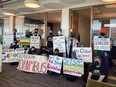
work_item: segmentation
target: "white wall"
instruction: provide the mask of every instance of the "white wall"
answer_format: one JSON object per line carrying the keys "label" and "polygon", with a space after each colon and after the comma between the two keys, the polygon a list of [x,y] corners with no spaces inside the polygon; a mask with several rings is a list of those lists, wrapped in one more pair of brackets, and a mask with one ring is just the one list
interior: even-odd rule
{"label": "white wall", "polygon": [[84,16],[83,15],[79,15],[79,28],[80,38],[80,42],[86,44],[84,45],[89,46],[90,40],[90,20]]}

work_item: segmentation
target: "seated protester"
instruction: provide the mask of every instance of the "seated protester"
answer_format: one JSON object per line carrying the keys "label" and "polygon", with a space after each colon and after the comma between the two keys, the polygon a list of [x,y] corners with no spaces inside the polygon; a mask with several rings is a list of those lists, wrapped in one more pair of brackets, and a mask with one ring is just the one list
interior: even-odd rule
{"label": "seated protester", "polygon": [[13,44],[12,42],[10,48],[13,49],[11,48],[15,49],[20,47],[19,46],[18,43],[14,41]]}
{"label": "seated protester", "polygon": [[49,55],[50,54],[51,54],[49,50],[46,46],[41,46],[39,55],[43,55],[48,57]]}
{"label": "seated protester", "polygon": [[[54,51],[54,56],[59,56],[59,49],[56,48]],[[51,76],[55,74],[55,72],[49,71],[47,72],[49,76]]]}
{"label": "seated protester", "polygon": [[106,72],[106,70],[102,63],[102,61],[100,57],[98,56],[96,56],[94,60],[94,64],[90,67],[89,75],[88,76],[88,80],[92,79],[97,81],[100,82],[105,82]]}
{"label": "seated protester", "polygon": [[36,55],[37,54],[36,50],[37,49],[33,46],[29,49],[28,54],[31,54]]}

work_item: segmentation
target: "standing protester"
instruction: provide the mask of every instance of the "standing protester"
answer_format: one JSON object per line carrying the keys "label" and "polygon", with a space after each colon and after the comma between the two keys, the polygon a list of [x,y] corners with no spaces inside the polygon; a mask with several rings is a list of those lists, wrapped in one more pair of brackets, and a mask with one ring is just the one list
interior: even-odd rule
{"label": "standing protester", "polygon": [[48,49],[52,52],[50,53],[53,53],[53,31],[51,29],[49,32],[49,36],[47,38],[46,44]]}
{"label": "standing protester", "polygon": [[33,35],[32,34],[29,30],[26,30],[25,37],[29,38]]}
{"label": "standing protester", "polygon": [[68,42],[69,46],[69,58],[72,58],[72,53],[73,47],[77,47],[78,42],[76,38],[75,37],[75,33],[73,32],[71,32],[70,37]]}
{"label": "standing protester", "polygon": [[90,67],[89,75],[88,76],[88,80],[93,79],[93,80],[97,80],[99,82],[105,82],[106,73],[106,69],[103,65],[102,63],[102,59],[98,56],[96,56],[94,60],[94,64]]}
{"label": "standing protester", "polygon": [[[106,73],[107,71],[106,76],[105,80],[107,81],[108,77],[108,73],[109,65],[109,55],[107,51],[97,51],[96,55],[97,53],[97,56],[100,56],[102,58],[103,64],[106,68]],[[107,38],[107,30],[105,29],[101,29],[100,32],[100,37],[98,38]]]}

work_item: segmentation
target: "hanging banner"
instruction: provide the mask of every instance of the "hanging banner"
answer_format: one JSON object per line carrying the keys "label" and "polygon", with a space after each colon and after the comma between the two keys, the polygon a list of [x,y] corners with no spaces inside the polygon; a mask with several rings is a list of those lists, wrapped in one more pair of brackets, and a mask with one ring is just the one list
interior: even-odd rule
{"label": "hanging banner", "polygon": [[77,76],[81,77],[84,73],[84,61],[79,59],[76,59],[64,58],[63,63],[63,73],[66,74],[70,75]]}
{"label": "hanging banner", "polygon": [[12,42],[13,44],[14,38],[13,37],[13,33],[11,32],[6,32],[8,33],[4,33],[3,36],[3,45],[4,47],[7,46],[9,47],[11,44]]}
{"label": "hanging banner", "polygon": [[59,49],[60,53],[65,52],[66,52],[65,39],[65,37],[63,36],[55,36],[57,37],[53,37],[53,47],[54,51],[56,48]]}
{"label": "hanging banner", "polygon": [[2,72],[2,45],[0,45],[0,72]]}
{"label": "hanging banner", "polygon": [[30,46],[30,38],[29,38],[23,37],[25,38],[21,38],[20,41],[20,46],[26,46],[24,45],[29,46]]}
{"label": "hanging banner", "polygon": [[38,36],[31,36],[30,43],[30,49],[33,45],[35,48],[40,48],[40,37]]}
{"label": "hanging banner", "polygon": [[25,34],[22,32],[17,32],[16,35],[17,40],[21,40],[19,39],[25,37]]}
{"label": "hanging banner", "polygon": [[20,56],[19,54],[20,61],[19,59],[19,64],[17,68],[18,69],[22,71],[30,72],[35,73],[47,73],[47,57],[43,56],[34,55],[22,54]]}
{"label": "hanging banner", "polygon": [[99,50],[106,51],[110,51],[110,38],[97,38],[99,39],[94,38],[94,50]]}
{"label": "hanging banner", "polygon": [[92,62],[92,48],[90,47],[77,47],[73,48],[73,51],[76,52],[76,58],[84,60],[84,62]]}
{"label": "hanging banner", "polygon": [[48,60],[48,64],[47,67],[49,71],[52,71],[60,74],[61,71],[62,61],[63,58],[62,57],[54,56],[50,55]]}
{"label": "hanging banner", "polygon": [[16,50],[12,49],[3,49],[2,54],[2,62],[5,63],[18,62],[19,62],[19,54],[25,53],[24,52],[24,48],[17,48]]}

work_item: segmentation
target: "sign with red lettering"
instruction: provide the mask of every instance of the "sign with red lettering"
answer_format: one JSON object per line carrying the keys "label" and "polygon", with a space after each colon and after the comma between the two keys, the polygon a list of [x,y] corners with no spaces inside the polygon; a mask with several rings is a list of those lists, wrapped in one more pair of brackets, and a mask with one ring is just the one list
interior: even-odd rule
{"label": "sign with red lettering", "polygon": [[92,62],[92,48],[90,47],[77,47],[73,48],[73,50],[76,54],[76,58],[84,60],[84,62]]}
{"label": "sign with red lettering", "polygon": [[43,56],[33,55],[26,54],[23,54],[19,55],[20,58],[18,67],[16,68],[22,71],[30,72],[35,73],[47,73],[47,57]]}
{"label": "sign with red lettering", "polygon": [[63,73],[66,74],[70,75],[77,76],[81,77],[84,73],[84,61],[79,59],[65,58],[63,60]]}
{"label": "sign with red lettering", "polygon": [[54,56],[50,55],[48,61],[48,65],[47,66],[48,70],[58,73],[62,72],[61,71],[62,61],[63,58],[62,57]]}
{"label": "sign with red lettering", "polygon": [[16,48],[18,49],[13,50],[15,49],[3,49],[2,54],[2,62],[5,63],[18,62],[19,60],[19,56],[18,58],[19,54],[25,53],[24,52],[24,48]]}
{"label": "sign with red lettering", "polygon": [[110,51],[110,38],[94,38],[94,50],[99,50],[106,51]]}

